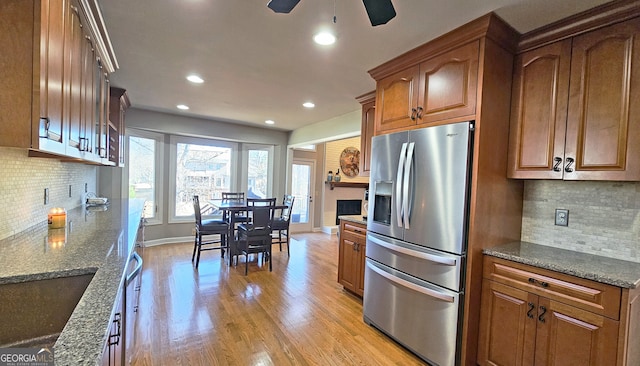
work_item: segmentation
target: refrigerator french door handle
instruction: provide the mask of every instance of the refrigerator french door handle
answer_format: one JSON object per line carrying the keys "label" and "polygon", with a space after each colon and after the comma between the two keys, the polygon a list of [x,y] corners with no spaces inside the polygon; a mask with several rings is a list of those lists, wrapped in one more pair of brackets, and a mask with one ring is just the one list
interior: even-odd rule
{"label": "refrigerator french door handle", "polygon": [[403,143],[399,159],[398,165],[398,169],[396,181],[396,192],[395,196],[396,210],[397,225],[402,228],[403,224],[402,215],[403,211],[403,201],[401,200],[402,190],[402,183],[403,170],[405,163],[406,154],[407,148],[407,143]]}
{"label": "refrigerator french door handle", "polygon": [[452,258],[447,258],[441,257],[427,253],[416,251],[393,244],[379,239],[370,235],[366,239],[376,244],[386,248],[395,252],[400,253],[411,256],[417,258],[427,260],[431,262],[448,266],[456,266],[456,260]]}
{"label": "refrigerator french door handle", "polygon": [[367,266],[372,270],[381,276],[392,282],[396,283],[396,284],[423,294],[436,299],[450,303],[454,303],[455,299],[453,296],[443,294],[437,291],[426,288],[413,283],[395,276],[367,262]]}
{"label": "refrigerator french door handle", "polygon": [[403,183],[403,209],[404,225],[405,229],[410,229],[410,211],[411,205],[409,193],[410,175],[411,169],[413,162],[413,155],[415,146],[415,142],[410,142],[408,148],[407,157],[405,163]]}

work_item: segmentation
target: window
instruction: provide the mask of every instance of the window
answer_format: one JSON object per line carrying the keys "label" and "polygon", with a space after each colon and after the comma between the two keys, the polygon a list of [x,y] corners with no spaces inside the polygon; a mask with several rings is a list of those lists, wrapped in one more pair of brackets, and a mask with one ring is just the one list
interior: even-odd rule
{"label": "window", "polygon": [[262,148],[249,147],[247,150],[247,198],[265,198],[271,194],[270,184],[270,164],[271,160],[270,157],[272,148],[268,147]]}
{"label": "window", "polygon": [[144,216],[150,224],[162,222],[158,213],[159,201],[159,196],[162,191],[161,183],[162,170],[159,164],[162,160],[161,156],[162,152],[160,148],[162,139],[161,135],[137,131],[133,132],[129,131],[129,151],[127,155],[129,159],[127,165],[128,168],[129,198],[142,198],[146,200],[144,211]]}
{"label": "window", "polygon": [[187,221],[193,217],[192,197],[197,194],[200,198],[201,208],[204,214],[216,214],[207,200],[220,198],[222,192],[233,190],[234,175],[236,171],[234,164],[234,156],[236,148],[236,144],[218,141],[172,136],[171,141],[171,149],[172,175],[175,179],[170,193],[173,197],[171,209],[173,213],[172,218],[178,221]]}

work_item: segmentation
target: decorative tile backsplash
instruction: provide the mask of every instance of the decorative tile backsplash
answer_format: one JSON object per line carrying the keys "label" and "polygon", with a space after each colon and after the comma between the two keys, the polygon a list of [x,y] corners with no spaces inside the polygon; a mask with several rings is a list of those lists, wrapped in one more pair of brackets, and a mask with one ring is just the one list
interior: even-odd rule
{"label": "decorative tile backsplash", "polygon": [[[0,147],[0,239],[6,238],[47,220],[47,212],[54,207],[62,207],[69,209],[79,206],[83,197],[85,182],[89,192],[96,192],[97,167],[78,163],[71,163],[61,162],[55,159],[28,157],[28,151],[24,149]],[[49,188],[49,204],[44,204],[44,188]],[[69,185],[71,185],[71,197],[69,197]]]}
{"label": "decorative tile backsplash", "polygon": [[[636,262],[640,262],[640,182],[623,182],[561,181],[539,180],[541,181],[525,181],[521,240],[529,242],[582,252]],[[569,227],[554,226],[555,208],[569,209]]]}

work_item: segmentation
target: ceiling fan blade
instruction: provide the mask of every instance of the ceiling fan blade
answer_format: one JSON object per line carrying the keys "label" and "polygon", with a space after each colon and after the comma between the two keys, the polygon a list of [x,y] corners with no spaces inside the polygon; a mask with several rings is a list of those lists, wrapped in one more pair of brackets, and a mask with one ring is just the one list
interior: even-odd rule
{"label": "ceiling fan blade", "polygon": [[370,20],[373,27],[378,25],[385,24],[396,16],[396,13],[391,0],[363,0],[363,2]]}
{"label": "ceiling fan blade", "polygon": [[279,13],[288,13],[298,4],[300,0],[271,0],[268,4],[268,8],[272,9],[274,12]]}

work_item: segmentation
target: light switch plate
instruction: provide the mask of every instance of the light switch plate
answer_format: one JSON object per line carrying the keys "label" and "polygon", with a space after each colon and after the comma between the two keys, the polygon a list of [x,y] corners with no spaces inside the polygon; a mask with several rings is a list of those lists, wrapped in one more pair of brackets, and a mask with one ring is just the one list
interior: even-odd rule
{"label": "light switch plate", "polygon": [[569,214],[569,210],[565,209],[556,209],[555,212],[555,225],[558,226],[568,226]]}

